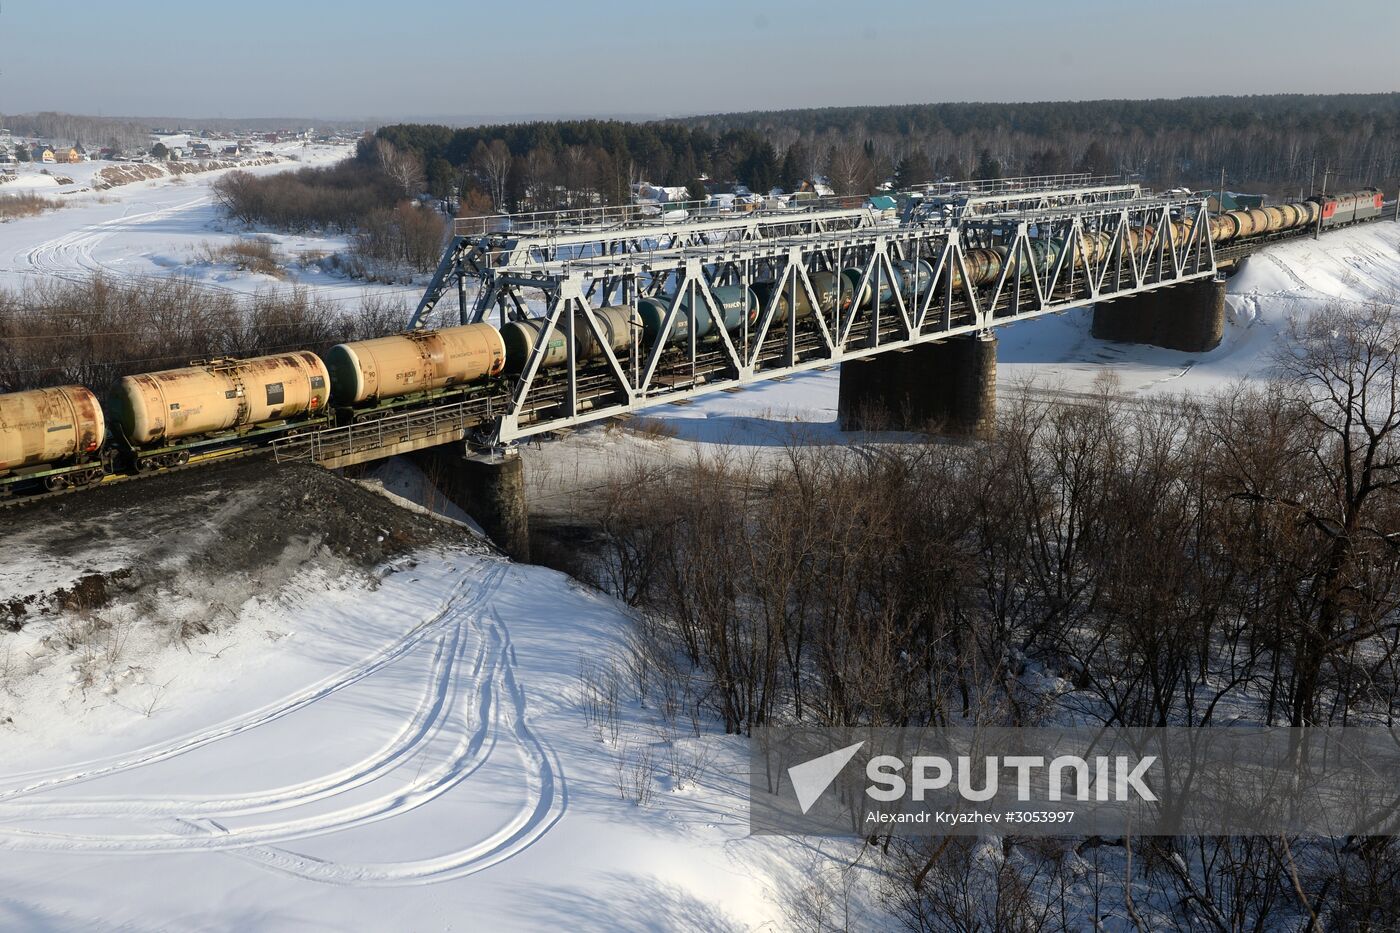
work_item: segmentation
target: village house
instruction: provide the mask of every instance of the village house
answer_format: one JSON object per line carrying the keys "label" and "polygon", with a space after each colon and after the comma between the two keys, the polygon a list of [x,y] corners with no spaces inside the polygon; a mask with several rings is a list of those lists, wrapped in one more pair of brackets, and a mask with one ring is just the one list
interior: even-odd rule
{"label": "village house", "polygon": [[31,161],[35,162],[52,163],[56,161],[55,153],[48,146],[40,144],[35,146],[31,149]]}

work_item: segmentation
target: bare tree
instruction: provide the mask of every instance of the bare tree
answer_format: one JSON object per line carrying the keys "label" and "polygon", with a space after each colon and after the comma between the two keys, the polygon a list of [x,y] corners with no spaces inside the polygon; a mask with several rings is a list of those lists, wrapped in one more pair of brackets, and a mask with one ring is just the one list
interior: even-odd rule
{"label": "bare tree", "polygon": [[505,211],[506,188],[513,159],[509,149],[503,140],[495,139],[488,145],[483,142],[478,144],[472,156],[472,162],[479,171],[483,173],[488,182],[488,190],[497,211]]}
{"label": "bare tree", "polygon": [[423,191],[426,184],[426,178],[423,161],[416,153],[406,150],[400,150],[385,139],[376,139],[375,152],[379,166],[386,176],[390,178],[405,197],[412,197]]}
{"label": "bare tree", "polygon": [[832,148],[828,160],[828,174],[832,185],[837,195],[866,194],[872,187],[873,168],[861,147],[853,143],[846,143]]}

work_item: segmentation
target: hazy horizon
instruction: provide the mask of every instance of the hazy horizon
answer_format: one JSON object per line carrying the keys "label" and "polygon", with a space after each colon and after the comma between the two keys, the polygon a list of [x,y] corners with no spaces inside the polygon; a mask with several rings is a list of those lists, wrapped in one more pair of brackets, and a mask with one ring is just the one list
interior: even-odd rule
{"label": "hazy horizon", "polygon": [[[882,3],[879,16],[853,23],[848,8],[832,3],[773,0],[757,10],[735,0],[657,6],[626,1],[587,8],[546,2],[522,20],[512,8],[463,9],[440,0],[404,0],[390,8],[360,0],[290,4],[248,0],[234,8],[189,8],[176,14],[151,0],[128,0],[57,20],[49,6],[7,4],[0,13],[0,114],[50,111],[142,119],[312,119],[357,122],[416,120],[470,122],[587,117],[643,119],[756,110],[936,102],[1028,102],[1296,93],[1384,93],[1398,90],[1391,46],[1400,26],[1400,4],[1366,3],[1329,8],[1326,29],[1299,30],[1315,9],[1307,0],[1280,0],[1263,11],[1183,0],[1156,27],[1144,27],[1142,10],[1102,0],[1078,0],[1051,6],[1019,0],[996,6],[948,8],[907,0]],[[1346,38],[1345,55],[1319,57],[1313,36]],[[1302,48],[1308,68],[1284,52]]]}

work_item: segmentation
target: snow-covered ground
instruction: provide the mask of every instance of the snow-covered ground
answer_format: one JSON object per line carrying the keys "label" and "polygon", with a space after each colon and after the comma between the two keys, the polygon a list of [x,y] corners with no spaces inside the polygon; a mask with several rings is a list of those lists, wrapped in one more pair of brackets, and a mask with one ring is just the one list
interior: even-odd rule
{"label": "snow-covered ground", "polygon": [[[745,839],[743,750],[736,739],[649,734],[629,702],[622,728],[637,744],[625,751],[585,725],[579,709],[579,662],[619,646],[622,626],[616,607],[554,572],[449,550],[396,564],[372,593],[309,576],[298,581],[305,597],[258,605],[220,641],[160,655],[142,674],[146,684],[170,684],[153,711],[139,705],[145,687],[83,702],[55,696],[47,722],[7,736],[5,774],[0,779],[0,926],[6,929],[629,929],[752,927],[774,918],[766,887],[795,853],[771,842]],[[663,786],[645,807],[620,797],[615,757],[648,749],[659,763],[669,740],[713,761],[699,782],[676,791]]]}
{"label": "snow-covered ground", "polygon": [[[46,278],[74,279],[98,272],[116,279],[139,279],[146,276],[181,274],[212,287],[245,293],[303,285],[314,288],[321,297],[354,308],[368,292],[416,303],[420,289],[363,283],[322,269],[313,257],[346,249],[344,237],[250,232],[227,220],[213,197],[211,185],[228,170],[159,178],[99,190],[92,185],[98,172],[122,163],[91,162],[69,165],[36,166],[26,165],[17,179],[0,186],[0,197],[23,190],[62,201],[64,208],[0,224],[0,287],[16,288]],[[271,242],[278,253],[292,262],[288,277],[280,278],[237,269],[227,263],[209,260],[209,253],[253,235]],[[340,145],[269,144],[283,161],[244,168],[254,174],[268,174],[337,162],[351,154],[350,147]],[[72,184],[57,185],[57,178],[72,178]]]}
{"label": "snow-covered ground", "polygon": [[[291,587],[235,605],[238,623],[140,657],[137,671],[108,693],[65,680],[8,681],[0,720],[0,929],[783,929],[781,898],[809,877],[817,850],[803,841],[746,837],[742,742],[660,719],[622,676],[617,729],[584,719],[582,672],[624,658],[629,621],[623,607],[547,569],[518,566],[466,547],[443,545],[394,560],[371,586],[309,563]],[[1231,318],[1222,347],[1202,355],[1094,341],[1082,311],[1001,330],[999,378],[1004,392],[1030,379],[1052,391],[1081,392],[1111,369],[1125,393],[1204,392],[1261,375],[1290,315],[1400,291],[1400,225],[1384,223],[1273,248],[1251,259],[1229,285]],[[120,277],[189,271],[238,292],[282,284],[187,261],[204,243],[240,236],[219,218],[203,175],[72,194],[66,209],[0,225],[0,284],[101,270]],[[770,448],[795,438],[835,443],[837,371],[831,369],[651,413],[667,430],[651,433],[596,427],[527,453],[534,489],[566,499],[608,465],[637,456],[672,457],[717,444]],[[0,635],[0,668],[11,673],[33,663],[39,631]],[[61,586],[100,564],[100,541],[69,564],[24,564],[24,578],[47,572]],[[397,495],[424,501],[423,483],[393,471],[380,482]],[[357,301],[364,286],[311,275],[309,285]],[[16,546],[0,540],[0,568],[20,573]],[[648,759],[647,802],[634,800],[638,764]],[[327,247],[306,238],[278,237],[288,251]],[[328,150],[299,164],[343,156]]]}
{"label": "snow-covered ground", "polygon": [[[741,739],[659,716],[654,699],[643,707],[624,665],[629,619],[616,602],[545,568],[516,565],[472,543],[447,541],[392,558],[368,579],[327,551],[288,548],[301,569],[275,592],[249,584],[237,597],[237,570],[183,565],[212,537],[246,535],[247,486],[216,508],[205,489],[187,503],[200,520],[181,530],[176,554],[137,516],[102,518],[100,533],[83,533],[70,518],[27,524],[3,546],[0,598],[68,585],[88,573],[167,560],[174,587],[212,571],[224,614],[210,632],[164,643],[122,623],[140,598],[126,595],[77,619],[33,607],[21,632],[0,634],[0,744],[0,929],[411,930],[447,929],[718,930],[781,927],[781,890],[798,890],[816,850],[802,841],[746,837],[747,750]],[[585,717],[585,683],[615,684],[617,719]],[[402,463],[370,481],[418,498],[425,487]],[[83,617],[105,620],[85,641],[71,634]]]}

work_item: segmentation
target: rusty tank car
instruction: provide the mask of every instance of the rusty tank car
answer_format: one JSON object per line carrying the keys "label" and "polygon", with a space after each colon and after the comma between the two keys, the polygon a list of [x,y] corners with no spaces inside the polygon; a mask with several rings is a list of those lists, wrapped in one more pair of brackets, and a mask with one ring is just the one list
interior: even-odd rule
{"label": "rusty tank car", "polygon": [[89,483],[101,478],[105,471],[99,457],[106,437],[105,418],[97,397],[83,386],[60,386],[19,392],[0,394],[0,495],[8,494],[16,483],[33,480],[52,490]]}
{"label": "rusty tank car", "polygon": [[[317,355],[307,350],[241,360],[218,360],[183,368],[123,377],[112,389],[108,407],[126,443],[139,450],[183,438],[236,432],[324,412],[330,393],[328,369]],[[147,467],[183,462],[187,453],[142,464]]]}
{"label": "rusty tank car", "polygon": [[505,342],[495,327],[482,323],[427,331],[422,331],[335,345],[326,355],[325,368],[329,371],[332,398],[338,408],[423,394],[447,388],[466,385],[502,373],[506,358]]}

